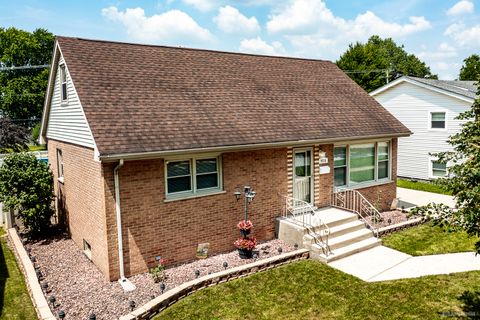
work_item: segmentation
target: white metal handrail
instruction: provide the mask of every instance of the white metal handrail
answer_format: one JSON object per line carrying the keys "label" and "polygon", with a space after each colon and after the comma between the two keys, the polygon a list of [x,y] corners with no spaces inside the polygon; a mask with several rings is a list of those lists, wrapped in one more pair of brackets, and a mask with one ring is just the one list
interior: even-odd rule
{"label": "white metal handrail", "polygon": [[[381,216],[379,211],[357,190],[353,189],[334,187],[332,193],[331,206],[350,211],[356,213],[369,228],[378,237],[379,224],[381,220]],[[370,217],[370,220],[365,218]]]}
{"label": "white metal handrail", "polygon": [[[284,200],[284,204],[283,217],[294,221],[301,224],[309,230],[314,229],[314,227],[312,224],[312,218],[316,212],[312,205],[305,201],[291,197],[287,196],[281,196]],[[325,249],[326,257],[330,251],[328,241],[330,230],[327,224],[318,216],[318,221],[321,226],[323,226],[320,239],[315,235],[313,235],[316,241],[321,241]],[[325,240],[321,237],[324,236]]]}

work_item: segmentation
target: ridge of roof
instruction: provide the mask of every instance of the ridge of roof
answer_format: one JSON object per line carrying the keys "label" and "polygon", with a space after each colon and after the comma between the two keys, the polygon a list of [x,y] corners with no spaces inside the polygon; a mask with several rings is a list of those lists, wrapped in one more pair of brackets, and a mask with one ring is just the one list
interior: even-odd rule
{"label": "ridge of roof", "polygon": [[298,60],[320,62],[336,64],[330,60],[322,59],[308,58],[300,57],[296,57],[277,55],[269,55],[250,53],[239,52],[222,50],[217,50],[201,48],[186,47],[180,46],[174,46],[154,44],[148,44],[131,42],[117,41],[98,39],[94,39],[79,37],[75,37],[61,36],[57,35],[55,39],[65,39],[104,43],[111,44],[125,45],[140,46],[157,48],[174,49],[181,50],[196,51],[216,53],[236,55],[258,57],[262,57],[284,59]]}

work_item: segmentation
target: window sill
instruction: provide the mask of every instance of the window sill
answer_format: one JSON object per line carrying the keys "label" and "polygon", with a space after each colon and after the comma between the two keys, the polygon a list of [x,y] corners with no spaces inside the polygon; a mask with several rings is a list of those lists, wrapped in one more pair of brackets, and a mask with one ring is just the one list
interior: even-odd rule
{"label": "window sill", "polygon": [[428,131],[437,132],[449,131],[446,129],[448,128],[429,128]]}
{"label": "window sill", "polygon": [[224,190],[220,190],[218,191],[206,193],[195,194],[185,195],[167,196],[167,197],[164,201],[164,203],[172,202],[177,201],[192,199],[210,196],[222,194],[226,193],[226,191]]}
{"label": "window sill", "polygon": [[394,181],[390,179],[386,180],[384,180],[373,182],[360,183],[358,184],[347,186],[340,186],[334,188],[358,189],[361,189],[370,187],[383,185],[392,183]]}
{"label": "window sill", "polygon": [[60,177],[56,180],[59,180],[57,181],[63,184],[64,184],[64,177]]}

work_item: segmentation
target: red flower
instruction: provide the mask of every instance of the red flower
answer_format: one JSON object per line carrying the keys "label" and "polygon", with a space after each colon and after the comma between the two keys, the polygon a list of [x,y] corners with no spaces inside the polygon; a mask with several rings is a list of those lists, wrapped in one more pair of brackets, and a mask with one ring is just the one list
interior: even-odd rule
{"label": "red flower", "polygon": [[255,247],[257,243],[257,242],[256,238],[252,238],[241,238],[235,241],[234,244],[238,249],[242,249],[253,250]]}
{"label": "red flower", "polygon": [[249,220],[242,220],[237,224],[237,228],[241,230],[250,230],[253,226],[252,222]]}

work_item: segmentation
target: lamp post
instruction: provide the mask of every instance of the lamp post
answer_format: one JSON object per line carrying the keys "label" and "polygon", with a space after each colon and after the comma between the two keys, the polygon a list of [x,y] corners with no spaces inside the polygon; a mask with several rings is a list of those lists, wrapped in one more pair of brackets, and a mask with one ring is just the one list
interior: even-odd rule
{"label": "lamp post", "polygon": [[[244,186],[244,221],[247,221],[248,217],[248,204],[250,204],[253,200],[256,194],[256,192],[252,190],[253,189],[249,186]],[[235,199],[236,197],[237,202],[240,200],[242,193],[238,190],[237,189],[234,193]]]}

